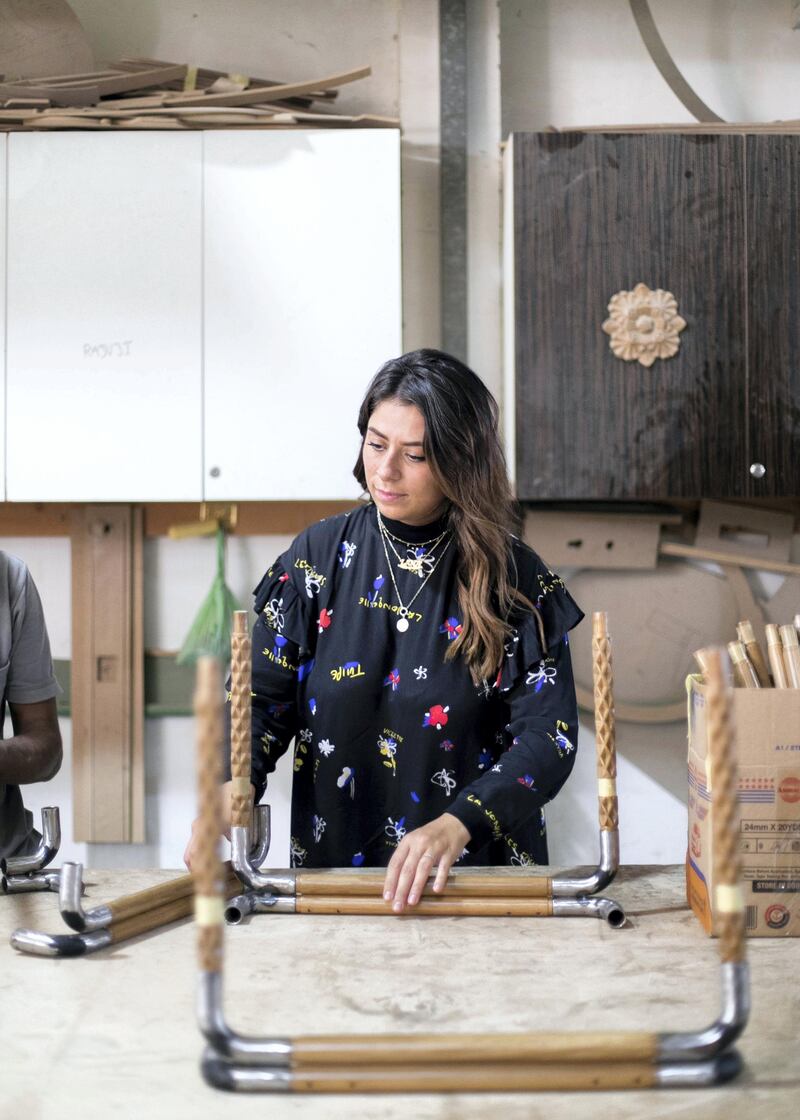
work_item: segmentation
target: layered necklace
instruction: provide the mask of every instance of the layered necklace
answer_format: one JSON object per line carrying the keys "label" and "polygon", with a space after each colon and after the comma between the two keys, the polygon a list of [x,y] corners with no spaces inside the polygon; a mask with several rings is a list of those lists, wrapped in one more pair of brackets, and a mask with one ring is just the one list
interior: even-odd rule
{"label": "layered necklace", "polygon": [[[435,571],[453,540],[449,530],[445,530],[434,538],[415,544],[403,540],[390,532],[386,527],[379,511],[376,506],[377,522],[391,580],[399,605],[396,627],[399,632],[406,632],[409,627],[409,618],[413,604]],[[408,603],[404,603],[400,594],[389,554],[390,549],[396,559],[400,569],[416,574],[422,582]],[[401,557],[394,542],[400,544],[406,551],[406,555]],[[436,556],[435,551],[447,537],[441,552]]]}

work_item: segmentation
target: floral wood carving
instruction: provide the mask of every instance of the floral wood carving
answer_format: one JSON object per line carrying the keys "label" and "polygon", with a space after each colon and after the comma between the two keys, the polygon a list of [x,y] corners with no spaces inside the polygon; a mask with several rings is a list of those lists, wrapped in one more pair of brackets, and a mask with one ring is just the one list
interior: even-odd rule
{"label": "floral wood carving", "polygon": [[686,322],[677,312],[677,302],[672,293],[661,289],[651,290],[645,283],[640,283],[631,291],[620,291],[613,296],[608,305],[610,316],[602,325],[602,329],[610,336],[610,345],[614,355],[627,361],[637,360],[646,367],[650,367],[657,358],[669,358],[677,353],[680,344],[679,333],[687,326]]}

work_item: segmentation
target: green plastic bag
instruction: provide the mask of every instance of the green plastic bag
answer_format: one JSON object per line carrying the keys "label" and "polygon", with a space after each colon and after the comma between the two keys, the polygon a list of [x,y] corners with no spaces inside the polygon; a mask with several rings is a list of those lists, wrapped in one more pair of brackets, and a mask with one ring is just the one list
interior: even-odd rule
{"label": "green plastic bag", "polygon": [[233,612],[242,608],[225,581],[225,533],[221,526],[217,529],[217,570],[212,586],[193,623],[176,658],[176,664],[194,663],[201,656],[214,656],[224,665],[229,664],[231,653],[231,632],[233,624]]}

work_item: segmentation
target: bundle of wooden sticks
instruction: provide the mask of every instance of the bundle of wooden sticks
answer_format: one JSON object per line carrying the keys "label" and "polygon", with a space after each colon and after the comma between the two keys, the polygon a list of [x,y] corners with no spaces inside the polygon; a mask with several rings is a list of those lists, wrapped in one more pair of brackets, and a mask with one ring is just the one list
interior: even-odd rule
{"label": "bundle of wooden sticks", "polygon": [[[766,624],[767,654],[766,658],[749,619],[739,622],[737,629],[737,640],[728,643],[727,648],[731,661],[735,686],[745,688],[761,688],[800,689],[800,614],[796,614],[792,623],[782,625]],[[694,652],[695,659],[704,675],[706,671],[703,649]]]}

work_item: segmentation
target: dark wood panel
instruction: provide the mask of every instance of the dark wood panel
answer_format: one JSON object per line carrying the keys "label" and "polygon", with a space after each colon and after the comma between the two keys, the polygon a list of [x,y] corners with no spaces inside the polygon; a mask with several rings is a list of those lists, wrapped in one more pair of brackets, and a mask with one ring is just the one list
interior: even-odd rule
{"label": "dark wood panel", "polygon": [[[741,497],[749,491],[746,453],[743,138],[738,136],[579,134],[514,134],[517,463],[518,493],[526,499]],[[609,300],[619,290],[630,290],[639,282],[673,292],[686,323],[678,355],[646,367],[614,357],[602,328]]]}
{"label": "dark wood panel", "polygon": [[753,136],[746,138],[747,256],[749,317],[748,373],[749,385],[749,452],[752,461],[762,463],[767,469],[763,478],[749,481],[752,496],[800,496],[800,143],[797,137],[777,136]]}

